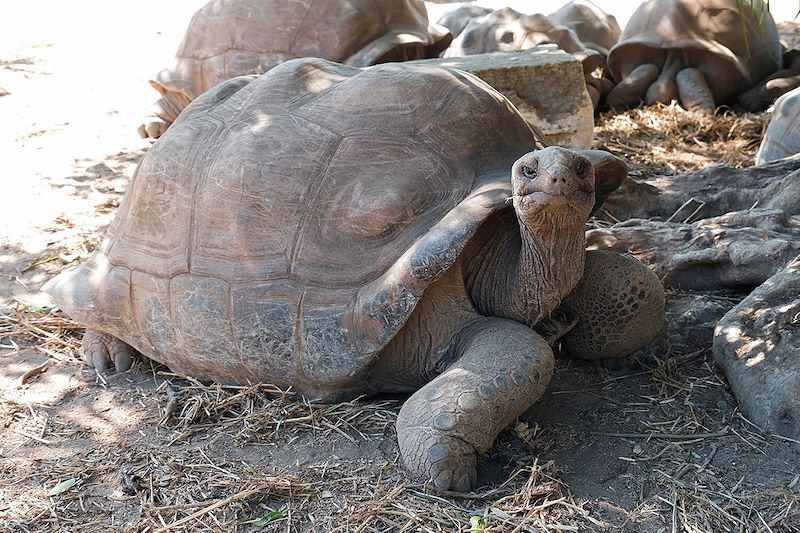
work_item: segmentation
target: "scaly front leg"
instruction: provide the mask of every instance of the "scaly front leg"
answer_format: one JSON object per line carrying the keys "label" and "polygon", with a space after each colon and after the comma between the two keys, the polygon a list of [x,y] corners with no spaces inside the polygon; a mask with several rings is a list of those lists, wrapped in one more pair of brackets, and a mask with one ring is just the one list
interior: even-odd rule
{"label": "scaly front leg", "polygon": [[531,405],[540,398],[550,381],[554,365],[553,353],[545,340],[523,324],[499,318],[482,318],[463,329],[454,347],[456,360],[441,374],[410,397],[402,407],[396,424],[401,457],[406,467],[416,478],[432,482],[437,490],[467,491],[476,485],[476,456],[488,450],[499,433]]}

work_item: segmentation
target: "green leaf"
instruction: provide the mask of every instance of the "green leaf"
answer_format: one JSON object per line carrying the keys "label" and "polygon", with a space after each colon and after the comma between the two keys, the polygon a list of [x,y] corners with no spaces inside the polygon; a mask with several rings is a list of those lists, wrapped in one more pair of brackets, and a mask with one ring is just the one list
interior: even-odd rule
{"label": "green leaf", "polygon": [[284,518],[283,512],[278,511],[272,511],[264,516],[252,522],[253,525],[258,526],[264,526],[276,520]]}
{"label": "green leaf", "polygon": [[486,525],[484,518],[480,516],[475,515],[470,518],[470,533],[483,533],[485,529]]}
{"label": "green leaf", "polygon": [[51,489],[47,494],[48,497],[56,496],[68,490],[74,486],[77,482],[77,478],[71,478],[66,480],[59,483]]}

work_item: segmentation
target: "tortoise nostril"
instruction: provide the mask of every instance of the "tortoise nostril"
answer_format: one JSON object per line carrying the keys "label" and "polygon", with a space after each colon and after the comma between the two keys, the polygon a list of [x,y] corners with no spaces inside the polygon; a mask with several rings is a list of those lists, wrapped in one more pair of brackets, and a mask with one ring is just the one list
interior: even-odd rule
{"label": "tortoise nostril", "polygon": [[552,181],[553,183],[557,183],[557,178],[553,178]]}
{"label": "tortoise nostril", "polygon": [[564,183],[566,183],[566,179],[565,178],[561,178],[561,181]]}

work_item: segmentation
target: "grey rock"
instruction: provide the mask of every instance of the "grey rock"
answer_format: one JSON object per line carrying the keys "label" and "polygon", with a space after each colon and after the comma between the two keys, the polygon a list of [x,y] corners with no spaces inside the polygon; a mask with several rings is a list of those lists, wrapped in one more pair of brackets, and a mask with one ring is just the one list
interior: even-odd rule
{"label": "grey rock", "polygon": [[454,67],[473,74],[507,97],[528,121],[542,130],[550,144],[585,150],[591,145],[594,122],[592,103],[586,90],[581,62],[570,55],[552,46],[541,46],[519,52],[499,52],[466,56],[413,61],[408,63]]}
{"label": "grey rock", "polygon": [[640,180],[628,177],[617,190],[612,192],[606,199],[603,208],[617,220],[625,220],[633,218],[652,218],[671,219],[676,222],[693,221],[757,207],[779,209],[791,215],[800,214],[800,160],[789,159],[762,166],[742,168],[723,166],[708,167],[696,172],[675,176],[664,176],[649,180]]}
{"label": "grey rock", "polygon": [[785,268],[766,281],[723,317],[715,331],[713,350],[715,359],[725,374],[742,412],[753,422],[772,432],[794,439],[800,438],[800,256]]}
{"label": "grey rock", "polygon": [[712,290],[725,289],[748,290],[754,288],[779,271],[800,253],[800,217],[790,216],[782,211],[766,209],[751,209],[702,220],[691,224],[634,219],[610,227],[587,231],[587,244],[589,248],[606,249],[623,253],[629,252],[652,268],[667,287],[688,290]]}

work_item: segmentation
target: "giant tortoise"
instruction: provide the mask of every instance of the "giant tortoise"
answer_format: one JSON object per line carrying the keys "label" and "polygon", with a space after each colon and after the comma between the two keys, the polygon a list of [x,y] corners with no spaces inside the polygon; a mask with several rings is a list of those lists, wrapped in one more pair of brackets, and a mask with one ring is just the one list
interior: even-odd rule
{"label": "giant tortoise", "polygon": [[191,100],[219,82],[241,75],[262,73],[287,60],[300,57],[320,57],[358,67],[362,67],[379,63],[436,57],[449,46],[452,36],[443,28],[429,24],[423,0],[312,0],[304,2],[288,2],[284,0],[211,0],[193,16],[171,67],[163,70],[150,83],[161,94],[152,111],[156,118],[139,127],[141,137],[159,137]]}
{"label": "giant tortoise", "polygon": [[[585,265],[584,227],[595,198],[595,179],[616,181],[627,172],[622,161],[602,151],[573,152],[554,146],[535,152],[534,136],[526,121],[504,97],[476,77],[452,68],[389,64],[362,70],[314,58],[291,60],[260,76],[245,76],[223,82],[194,100],[144,157],[103,243],[91,260],[51,281],[45,289],[62,309],[88,328],[83,340],[84,360],[96,369],[129,369],[134,349],[182,374],[229,384],[267,381],[316,399],[330,401],[383,392],[414,393],[401,409],[397,425],[402,460],[415,476],[432,481],[438,489],[466,489],[475,483],[477,454],[486,450],[500,431],[543,394],[553,371],[553,350],[533,328],[544,322],[549,333],[596,314],[583,355],[623,355],[649,342],[663,322],[663,292],[659,280],[645,266],[622,256]],[[614,296],[571,300],[559,313],[551,313],[583,276],[618,283]],[[615,325],[609,337],[603,322]]]}
{"label": "giant tortoise", "polygon": [[606,99],[609,107],[619,109],[634,107],[642,101],[649,105],[679,100],[684,108],[711,111],[717,106],[733,103],[739,95],[779,68],[782,51],[774,21],[760,0],[743,3],[739,0],[646,0],[632,15],[619,40],[609,53],[607,65],[617,84]]}

